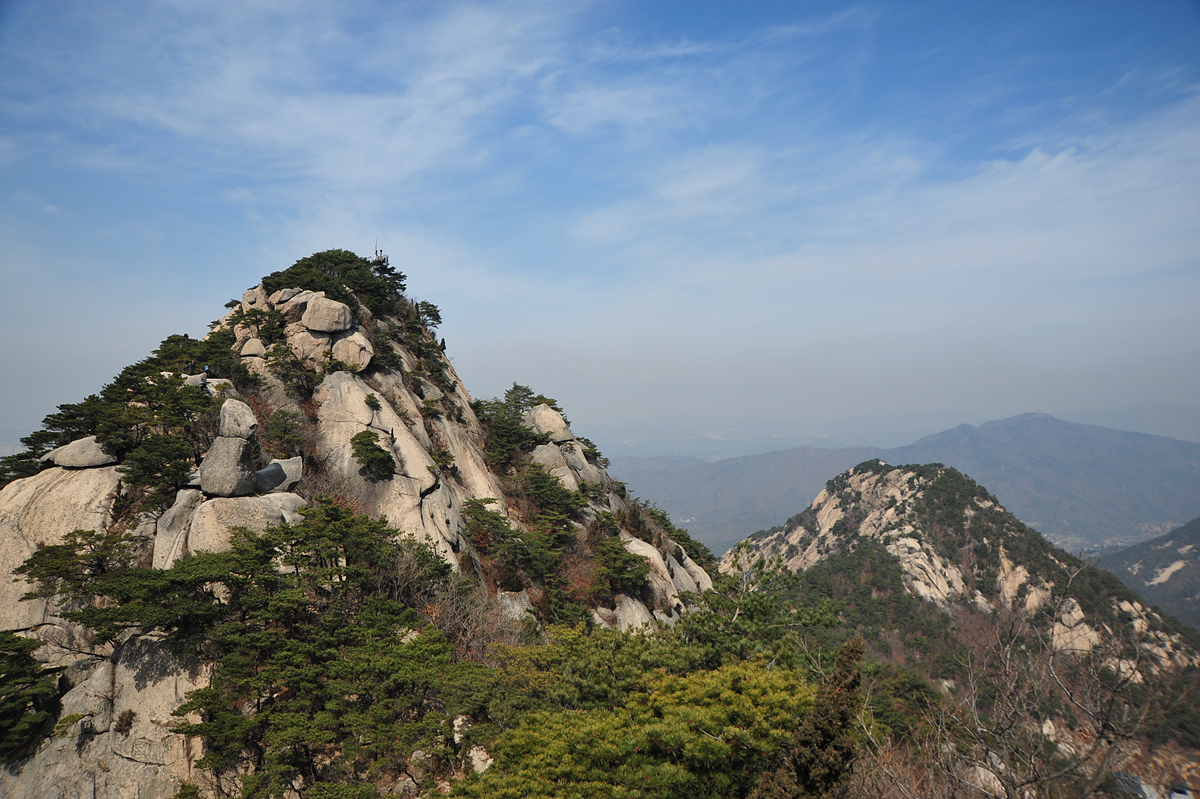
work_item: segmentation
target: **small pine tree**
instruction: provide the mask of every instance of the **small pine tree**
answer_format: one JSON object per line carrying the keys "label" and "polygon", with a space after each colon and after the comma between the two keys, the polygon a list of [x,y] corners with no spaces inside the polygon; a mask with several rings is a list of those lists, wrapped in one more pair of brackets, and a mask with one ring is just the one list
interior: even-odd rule
{"label": "small pine tree", "polygon": [[837,655],[832,675],[818,690],[814,707],[794,735],[792,748],[786,753],[783,766],[763,773],[752,799],[791,799],[829,797],[849,778],[858,751],[852,725],[863,707],[858,666],[866,644],[857,636],[842,646]]}

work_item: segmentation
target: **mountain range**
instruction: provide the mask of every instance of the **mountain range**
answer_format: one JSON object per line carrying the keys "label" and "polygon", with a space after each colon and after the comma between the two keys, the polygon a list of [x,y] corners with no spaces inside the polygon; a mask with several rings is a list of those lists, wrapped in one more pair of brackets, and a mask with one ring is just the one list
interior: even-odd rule
{"label": "mountain range", "polygon": [[894,449],[859,447],[839,449],[804,447],[707,463],[687,458],[613,458],[611,471],[640,496],[658,505],[699,539],[719,552],[751,533],[776,525],[810,503],[831,477],[857,463],[876,457],[892,464],[940,462],[957,469],[988,486],[1012,513],[1069,551],[1092,552],[1128,545],[1167,532],[1200,514],[1200,444],[1061,420],[1046,414],[1030,413],[975,426],[964,424]]}

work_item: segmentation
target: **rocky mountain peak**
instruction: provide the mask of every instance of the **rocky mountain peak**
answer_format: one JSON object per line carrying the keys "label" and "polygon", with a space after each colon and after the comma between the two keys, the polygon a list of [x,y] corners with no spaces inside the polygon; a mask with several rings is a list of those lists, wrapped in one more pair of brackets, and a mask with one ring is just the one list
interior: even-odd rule
{"label": "rocky mountain peak", "polygon": [[991,614],[996,611],[1053,612],[1053,642],[1061,649],[1088,650],[1113,627],[1129,624],[1145,636],[1143,643],[1163,667],[1200,663],[1196,651],[1117,580],[1055,547],[1007,512],[989,492],[958,471],[940,464],[892,466],[879,459],[862,463],[829,481],[810,507],[780,527],[758,533],[725,554],[718,567],[722,573],[734,573],[761,556],[776,560],[786,569],[798,573],[867,545],[877,545],[889,554],[902,571],[904,590],[946,613],[962,610]]}
{"label": "rocky mountain peak", "polygon": [[304,508],[324,497],[353,512],[384,520],[399,536],[425,543],[453,570],[472,576],[505,616],[554,621],[584,621],[628,631],[657,619],[671,622],[685,610],[685,594],[713,586],[701,563],[707,554],[653,508],[628,497],[592,443],[577,437],[554,401],[517,386],[504,400],[474,401],[433,334],[441,311],[403,295],[403,277],[380,256],[371,261],[337,250],[314,255],[248,289],[201,342],[173,335],[151,357],[128,368],[100,393],[47,417],[46,429],[27,438],[28,451],[5,462],[8,481],[0,496],[0,628],[41,641],[36,657],[66,670],[61,723],[77,741],[47,741],[1,781],[6,796],[82,795],[117,796],[136,784],[142,796],[169,797],[190,777],[196,757],[171,715],[186,693],[206,684],[211,664],[180,662],[153,630],[136,628],[111,642],[97,643],[91,632],[65,617],[53,596],[21,599],[31,586],[16,571],[37,552],[78,540],[77,531],[94,531],[108,540],[127,541],[140,567],[166,570],[202,552],[230,552],[234,527],[260,534],[274,526],[305,523]]}

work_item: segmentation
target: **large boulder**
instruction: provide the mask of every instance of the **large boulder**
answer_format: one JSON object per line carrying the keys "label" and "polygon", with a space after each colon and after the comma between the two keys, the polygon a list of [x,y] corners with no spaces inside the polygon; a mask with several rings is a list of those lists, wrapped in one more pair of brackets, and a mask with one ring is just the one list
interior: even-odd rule
{"label": "large boulder", "polygon": [[546,404],[541,404],[523,413],[522,419],[523,424],[538,433],[548,434],[552,442],[559,443],[575,439],[562,415]]}
{"label": "large boulder", "polygon": [[117,462],[117,458],[102,445],[98,443],[94,435],[71,442],[42,456],[39,460],[51,463],[57,466],[73,468],[88,468],[109,465]]}
{"label": "large boulder", "polygon": [[266,354],[267,348],[261,339],[254,337],[249,339],[241,346],[240,353],[243,357],[261,357]]}
{"label": "large boulder", "polygon": [[252,463],[250,442],[241,437],[219,436],[214,441],[200,466],[200,480],[201,490],[209,496],[224,497],[238,497],[252,495],[256,489],[255,471]]}
{"label": "large boulder", "polygon": [[374,355],[374,351],[370,342],[362,333],[356,331],[338,338],[333,343],[332,350],[333,358],[349,366],[352,372],[360,372],[367,367]]}
{"label": "large boulder", "polygon": [[540,465],[549,473],[558,478],[564,487],[573,492],[578,490],[578,483],[572,471],[569,467],[560,448],[552,444],[537,446],[531,453],[531,460]]}
{"label": "large boulder", "polygon": [[299,482],[303,474],[303,459],[300,455],[286,460],[273,459],[267,467],[255,473],[257,489],[260,494],[268,494],[292,491]]}
{"label": "large boulder", "polygon": [[275,292],[268,297],[268,301],[274,308],[285,303],[304,291],[305,290],[296,287],[281,289]]}
{"label": "large boulder", "polygon": [[323,364],[326,351],[332,349],[331,338],[328,334],[312,332],[301,324],[297,323],[288,326],[285,330],[288,344],[294,355],[305,363],[306,368],[317,369]]}
{"label": "large boulder", "polygon": [[242,309],[245,314],[252,310],[267,310],[267,298],[263,287],[259,285],[244,292],[242,303]]}
{"label": "large boulder", "polygon": [[[298,323],[304,315],[310,301],[317,297],[324,298],[324,292],[314,292],[307,290],[300,290],[284,299],[277,305],[276,310],[280,311],[289,323]],[[283,292],[277,292],[281,297]]]}
{"label": "large boulder", "polygon": [[257,420],[249,405],[238,400],[227,399],[220,408],[219,436],[249,439],[257,428]]}
{"label": "large boulder", "polygon": [[267,496],[211,499],[200,504],[191,516],[186,543],[174,558],[186,557],[198,552],[224,552],[230,550],[230,527],[244,527],[254,532],[261,533],[269,526],[284,523],[301,523],[305,519],[297,511],[306,504],[302,497],[292,494],[273,494]]}
{"label": "large boulder", "polygon": [[353,323],[353,316],[349,307],[343,303],[321,296],[310,299],[300,321],[309,330],[332,333],[349,330]]}

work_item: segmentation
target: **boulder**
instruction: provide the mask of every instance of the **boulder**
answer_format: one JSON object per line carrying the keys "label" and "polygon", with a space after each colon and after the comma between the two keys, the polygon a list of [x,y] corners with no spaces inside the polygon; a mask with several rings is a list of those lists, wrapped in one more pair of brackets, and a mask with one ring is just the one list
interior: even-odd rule
{"label": "boulder", "polygon": [[506,619],[520,619],[525,618],[526,614],[531,614],[535,612],[532,604],[525,591],[510,592],[504,591],[497,591],[497,603],[501,616]]}
{"label": "boulder", "polygon": [[366,368],[374,354],[372,346],[368,340],[362,333],[356,331],[335,339],[332,348],[334,359],[346,364],[355,372],[359,372]]}
{"label": "boulder", "polygon": [[57,466],[72,468],[88,468],[109,465],[117,462],[117,458],[104,447],[97,442],[94,435],[71,442],[42,456],[39,460],[51,463]]}
{"label": "boulder", "polygon": [[184,489],[177,492],[175,503],[159,518],[153,553],[153,568],[168,569],[173,562],[185,556],[188,535],[192,514],[203,500],[203,494],[200,490]]}
{"label": "boulder", "polygon": [[289,347],[295,356],[303,361],[308,368],[313,369],[317,368],[323,363],[326,351],[331,349],[331,337],[321,333],[313,333],[299,323],[288,326],[285,330]]}
{"label": "boulder", "polygon": [[353,316],[350,309],[346,304],[321,296],[310,299],[300,321],[308,330],[333,333],[349,330],[353,323]]}
{"label": "boulder", "polygon": [[287,302],[304,291],[302,289],[293,287],[281,289],[272,294],[268,298],[268,302],[273,306],[278,306]]}
{"label": "boulder", "polygon": [[315,292],[303,290],[295,294],[276,308],[281,312],[289,323],[298,323],[306,311],[309,302],[315,298],[324,296],[324,292]]}
{"label": "boulder", "polygon": [[548,434],[552,442],[559,443],[575,439],[561,414],[546,404],[541,404],[525,412],[522,418],[522,423],[536,432]]}
{"label": "boulder", "polygon": [[242,307],[244,313],[254,309],[267,310],[267,297],[261,285],[260,285],[245,291],[242,300]]}
{"label": "boulder", "polygon": [[305,500],[293,494],[275,494],[264,497],[248,497],[212,499],[200,504],[192,514],[186,544],[179,556],[185,557],[198,552],[224,552],[230,550],[230,528],[238,525],[260,534],[270,525],[277,525],[283,522],[298,523],[303,521],[303,517],[296,512],[305,505]]}
{"label": "boulder", "polygon": [[249,405],[238,400],[228,399],[221,406],[218,436],[248,439],[252,436],[257,427],[257,420]]}
{"label": "boulder", "polygon": [[559,447],[551,444],[537,446],[531,453],[531,460],[541,465],[549,473],[557,477],[564,487],[571,491],[578,491],[578,483],[572,471],[567,464]]}
{"label": "boulder", "polygon": [[560,448],[566,464],[576,476],[579,482],[591,485],[600,485],[604,483],[605,474],[600,468],[588,461],[583,453],[582,444],[572,441],[567,441]]}
{"label": "boulder", "polygon": [[301,479],[303,471],[303,459],[300,455],[286,460],[274,459],[263,469],[255,473],[255,477],[258,493],[267,494],[292,491]]}
{"label": "boulder", "polygon": [[200,471],[201,490],[209,496],[224,497],[238,497],[253,494],[256,486],[250,443],[246,439],[238,437],[218,436],[213,443],[201,464]]}
{"label": "boulder", "polygon": [[240,354],[244,357],[261,357],[266,354],[267,348],[260,338],[255,337],[247,340],[240,350]]}

